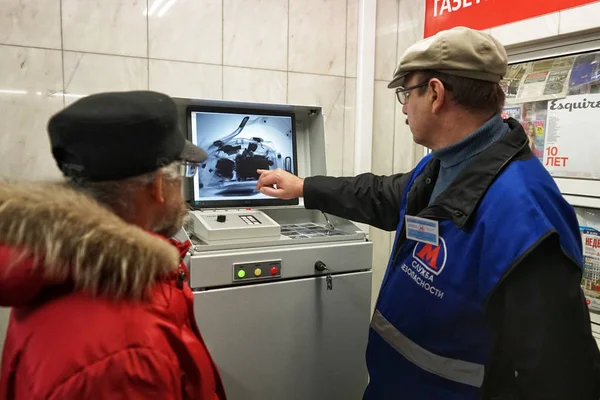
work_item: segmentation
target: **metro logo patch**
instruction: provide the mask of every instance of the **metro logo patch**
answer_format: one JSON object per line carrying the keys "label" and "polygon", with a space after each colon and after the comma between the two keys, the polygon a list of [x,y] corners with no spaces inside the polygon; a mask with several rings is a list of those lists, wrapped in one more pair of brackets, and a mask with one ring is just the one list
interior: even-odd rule
{"label": "metro logo patch", "polygon": [[433,274],[438,275],[441,273],[445,266],[447,258],[447,248],[444,239],[440,237],[438,247],[431,244],[418,242],[413,251],[413,258],[417,261],[425,268]]}

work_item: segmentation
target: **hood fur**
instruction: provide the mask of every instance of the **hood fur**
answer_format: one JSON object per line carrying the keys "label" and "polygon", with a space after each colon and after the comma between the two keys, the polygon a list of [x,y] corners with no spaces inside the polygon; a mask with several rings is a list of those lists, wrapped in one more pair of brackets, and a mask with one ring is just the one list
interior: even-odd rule
{"label": "hood fur", "polygon": [[0,183],[0,245],[19,250],[19,256],[0,259],[0,291],[3,284],[14,287],[15,282],[6,282],[23,275],[23,271],[10,271],[20,268],[24,259],[34,259],[31,274],[42,276],[48,282],[73,282],[76,288],[95,295],[100,294],[116,297],[141,298],[157,278],[167,275],[179,266],[180,256],[176,248],[167,241],[123,220],[90,197],[70,188],[65,184],[12,184]]}

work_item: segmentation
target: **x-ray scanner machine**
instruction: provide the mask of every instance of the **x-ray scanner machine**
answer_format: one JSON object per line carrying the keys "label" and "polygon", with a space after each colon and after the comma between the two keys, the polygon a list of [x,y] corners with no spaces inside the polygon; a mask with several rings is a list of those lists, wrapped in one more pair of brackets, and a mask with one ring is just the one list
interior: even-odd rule
{"label": "x-ray scanner machine", "polygon": [[185,188],[192,211],[185,232],[193,244],[189,257],[190,282],[195,298],[195,316],[206,343],[219,368],[229,398],[233,400],[341,400],[360,399],[368,380],[365,362],[365,354],[370,317],[372,244],[361,230],[349,221],[304,208],[301,199],[285,201],[266,197],[256,190],[257,170],[281,168],[303,177],[327,174],[323,116],[320,107],[244,103],[183,99],[176,99],[183,127],[192,141],[205,149],[209,157]]}

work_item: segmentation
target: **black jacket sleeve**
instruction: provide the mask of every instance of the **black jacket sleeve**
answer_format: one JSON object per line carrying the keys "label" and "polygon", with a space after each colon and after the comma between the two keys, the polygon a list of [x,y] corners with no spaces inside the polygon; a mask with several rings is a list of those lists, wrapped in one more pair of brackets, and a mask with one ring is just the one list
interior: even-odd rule
{"label": "black jacket sleeve", "polygon": [[309,209],[317,209],[336,216],[358,222],[365,223],[384,230],[391,231],[395,230],[398,224],[402,195],[410,177],[410,173],[406,174],[398,174],[390,176],[378,176],[370,173],[366,173],[351,178],[318,176],[306,178],[304,182],[304,199],[305,207]]}
{"label": "black jacket sleeve", "polygon": [[592,335],[588,308],[580,286],[581,270],[561,250],[557,235],[552,235],[546,239],[521,261],[517,264],[493,294],[488,305],[488,317],[496,339],[491,363],[486,370],[485,398],[525,400],[598,400],[600,396],[600,353]]}

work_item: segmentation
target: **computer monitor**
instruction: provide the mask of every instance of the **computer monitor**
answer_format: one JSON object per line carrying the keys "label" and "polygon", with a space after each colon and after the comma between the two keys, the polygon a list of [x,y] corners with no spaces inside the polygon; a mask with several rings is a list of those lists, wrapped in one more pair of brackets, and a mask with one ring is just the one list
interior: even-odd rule
{"label": "computer monitor", "polygon": [[270,170],[280,168],[297,175],[295,118],[293,113],[267,112],[260,110],[195,106],[189,106],[186,111],[188,122],[188,133],[192,142],[207,151],[208,158],[200,167],[193,179],[191,194],[191,205],[195,208],[214,208],[249,207],[277,205],[298,205],[298,199],[286,200],[276,199],[262,194],[256,188],[258,177],[257,169]]}

